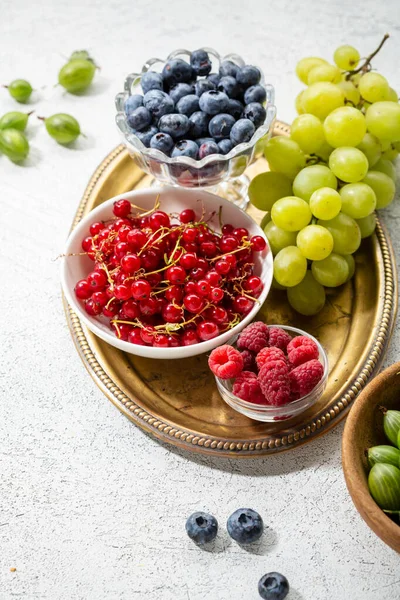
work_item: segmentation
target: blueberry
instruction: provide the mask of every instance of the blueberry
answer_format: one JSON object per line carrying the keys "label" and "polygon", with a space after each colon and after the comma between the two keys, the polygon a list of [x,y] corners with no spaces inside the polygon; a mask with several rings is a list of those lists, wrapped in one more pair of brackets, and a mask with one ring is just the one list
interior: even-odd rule
{"label": "blueberry", "polygon": [[194,93],[193,85],[186,83],[179,83],[169,91],[169,94],[175,104],[183,97]]}
{"label": "blueberry", "polygon": [[232,128],[235,123],[235,119],[232,115],[222,113],[218,114],[212,118],[209,124],[209,132],[212,137],[218,140],[224,138],[228,138]]}
{"label": "blueberry", "polygon": [[192,52],[190,59],[190,63],[197,76],[201,76],[208,75],[210,72],[212,67],[211,62],[209,56],[206,51],[200,49]]}
{"label": "blueberry", "polygon": [[208,131],[208,125],[211,117],[202,111],[197,111],[190,115],[189,120],[190,124],[190,128],[189,130],[191,137],[195,138],[201,137],[207,135]]}
{"label": "blueberry", "polygon": [[264,575],[259,581],[258,586],[258,590],[261,597],[265,600],[284,600],[289,592],[289,584],[287,578],[279,573],[275,572],[271,572]]}
{"label": "blueberry", "polygon": [[143,106],[143,96],[138,94],[137,94],[129,96],[126,100],[125,99],[124,108],[126,115],[130,114],[132,112],[138,108],[138,107]]}
{"label": "blueberry", "polygon": [[178,114],[169,114],[161,117],[158,124],[159,128],[161,132],[169,134],[173,138],[179,138],[185,136],[189,129],[189,120],[186,115]]}
{"label": "blueberry", "polygon": [[216,73],[210,73],[212,74],[208,75],[207,80],[210,82],[216,87],[219,82],[221,75]]}
{"label": "blueberry", "polygon": [[200,145],[199,150],[199,159],[203,159],[203,158],[212,154],[217,154],[219,150],[217,143],[213,141],[208,141]]}
{"label": "blueberry", "polygon": [[144,94],[153,89],[159,90],[163,90],[163,79],[160,73],[153,71],[149,71],[142,74],[141,80],[141,84]]}
{"label": "blueberry", "polygon": [[199,111],[199,96],[192,94],[183,97],[179,100],[176,106],[178,112],[187,116],[188,117],[194,113]]}
{"label": "blueberry", "polygon": [[152,118],[151,114],[148,109],[142,106],[143,107],[139,107],[128,115],[127,122],[130,127],[136,131],[141,131],[147,128],[151,123]]}
{"label": "blueberry", "polygon": [[245,92],[244,96],[244,100],[245,104],[253,103],[256,102],[261,103],[265,102],[266,98],[266,91],[264,87],[260,85],[255,85],[248,88]]}
{"label": "blueberry", "polygon": [[240,93],[240,88],[235,78],[231,76],[223,76],[220,80],[217,86],[218,90],[225,93],[229,98],[237,98]]}
{"label": "blueberry", "polygon": [[213,115],[220,113],[226,112],[229,105],[229,98],[224,92],[216,91],[211,90],[211,91],[206,92],[201,96],[199,100],[199,104],[201,109],[208,114]]}
{"label": "blueberry", "polygon": [[234,124],[231,130],[230,134],[230,138],[233,144],[236,145],[240,143],[249,142],[253,135],[255,131],[255,127],[253,123],[249,119],[241,118]]}
{"label": "blueberry", "polygon": [[154,125],[150,125],[146,130],[140,131],[136,131],[135,134],[146,147],[150,147],[150,142],[153,136],[158,133],[158,129]]}
{"label": "blueberry", "polygon": [[210,142],[214,142],[216,141],[212,138],[208,137],[200,137],[195,140],[196,144],[200,147],[202,144]]}
{"label": "blueberry", "polygon": [[161,116],[172,113],[174,109],[174,103],[167,93],[160,90],[151,90],[146,93],[143,99],[143,103],[145,107],[149,110],[156,119],[159,119]]}
{"label": "blueberry", "polygon": [[238,82],[247,88],[251,86],[256,86],[259,82],[261,77],[261,73],[257,67],[249,65],[244,65],[246,66],[241,67],[236,74],[236,78]]}
{"label": "blueberry", "polygon": [[187,156],[196,159],[198,154],[199,149],[197,145],[194,141],[190,140],[181,140],[177,142],[172,151],[172,157]]}
{"label": "blueberry", "polygon": [[195,74],[192,67],[182,59],[173,59],[166,62],[162,71],[162,76],[165,84],[170,88],[181,82],[189,82],[193,79]]}
{"label": "blueberry", "polygon": [[150,141],[150,147],[159,150],[165,154],[169,155],[171,151],[174,144],[173,140],[171,136],[165,133],[159,132],[152,137]]}
{"label": "blueberry", "polygon": [[243,113],[243,117],[253,122],[255,128],[257,128],[264,123],[266,116],[266,111],[264,107],[260,103],[256,102],[252,102],[246,106]]}
{"label": "blueberry", "polygon": [[248,544],[257,541],[261,536],[263,532],[263,522],[261,516],[253,510],[244,508],[236,510],[229,518],[227,522],[227,529],[230,536],[240,544]]}
{"label": "blueberry", "polygon": [[218,529],[218,523],[214,516],[200,511],[192,514],[186,521],[186,530],[189,537],[198,544],[202,544],[213,541],[217,535]]}
{"label": "blueberry", "polygon": [[208,79],[200,79],[202,80],[198,80],[195,84],[195,91],[196,95],[200,97],[204,92],[217,89],[214,83]]}
{"label": "blueberry", "polygon": [[222,77],[229,76],[236,77],[236,75],[239,69],[238,65],[237,65],[231,61],[227,60],[222,62],[219,68],[219,75]]}
{"label": "blueberry", "polygon": [[223,139],[218,142],[218,146],[219,152],[220,153],[224,155],[228,154],[232,149],[233,145],[230,139]]}
{"label": "blueberry", "polygon": [[229,99],[229,103],[227,111],[229,115],[230,113],[236,120],[240,118],[241,118],[242,114],[243,114],[244,106],[239,100],[235,99]]}

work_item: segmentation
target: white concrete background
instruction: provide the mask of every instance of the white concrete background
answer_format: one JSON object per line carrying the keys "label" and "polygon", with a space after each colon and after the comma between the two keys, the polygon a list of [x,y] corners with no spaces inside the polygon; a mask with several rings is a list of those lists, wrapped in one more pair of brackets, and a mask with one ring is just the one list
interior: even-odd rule
{"label": "white concrete background", "polygon": [[[375,62],[399,91],[400,16],[397,0],[273,2],[269,0],[237,1],[94,1],[16,0],[3,4],[0,25],[0,84],[21,76],[29,79],[35,87],[49,86],[37,93],[29,108],[44,116],[63,111],[76,115],[86,135],[73,150],[56,145],[33,116],[29,126],[31,157],[25,167],[17,166],[0,156],[1,248],[0,252],[2,287],[0,441],[0,599],[93,600],[228,600],[257,599],[258,578],[270,569],[286,573],[292,588],[287,600],[395,600],[400,597],[399,557],[373,534],[358,515],[347,493],[340,464],[341,425],[329,434],[300,449],[259,460],[239,461],[196,457],[161,445],[133,426],[99,391],[85,370],[73,346],[62,309],[56,256],[60,253],[78,203],[90,175],[101,160],[119,141],[113,116],[113,98],[128,71],[137,70],[149,56],[164,56],[174,48],[210,45],[224,52],[237,51],[251,63],[260,64],[276,90],[279,117],[290,122],[294,117],[293,100],[300,88],[293,71],[297,60],[311,53],[329,58],[340,43],[353,43],[364,55],[373,50],[386,30],[394,35]],[[230,513],[241,505],[259,509],[268,527],[262,546],[248,553],[223,537],[223,552],[201,552],[185,537],[184,520],[195,509],[211,510],[223,524]],[[53,87],[64,56],[79,48],[89,48],[103,68],[90,92],[77,99]],[[399,200],[384,214],[398,257],[400,252],[399,223]],[[399,359],[400,330],[396,331],[384,365],[388,365]],[[1,113],[17,108],[4,89],[0,91]]]}

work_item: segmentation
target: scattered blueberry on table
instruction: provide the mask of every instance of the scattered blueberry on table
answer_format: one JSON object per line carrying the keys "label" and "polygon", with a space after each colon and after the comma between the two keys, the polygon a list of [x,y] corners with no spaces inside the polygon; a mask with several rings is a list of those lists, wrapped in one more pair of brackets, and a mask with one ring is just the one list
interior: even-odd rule
{"label": "scattered blueberry on table", "polygon": [[289,592],[289,586],[287,578],[279,573],[275,572],[271,572],[264,575],[260,580],[258,584],[258,590],[260,595],[263,600],[284,600]]}
{"label": "scattered blueberry on table", "polygon": [[259,539],[262,535],[264,527],[262,518],[256,511],[246,508],[236,510],[228,519],[227,524],[227,529],[230,536],[237,542],[244,545],[253,543]]}
{"label": "scattered blueberry on table", "polygon": [[199,511],[192,514],[186,521],[186,530],[189,537],[198,544],[204,544],[213,541],[217,535],[218,529],[218,523],[214,516],[204,512]]}

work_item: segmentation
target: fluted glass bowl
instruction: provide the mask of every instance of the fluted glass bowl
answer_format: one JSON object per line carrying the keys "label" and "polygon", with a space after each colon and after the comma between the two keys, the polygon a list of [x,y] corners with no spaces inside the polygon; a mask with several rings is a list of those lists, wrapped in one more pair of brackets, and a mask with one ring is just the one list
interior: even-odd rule
{"label": "fluted glass bowl", "polygon": [[[141,80],[143,73],[152,70],[160,72],[167,61],[175,58],[190,59],[191,52],[184,49],[178,49],[171,53],[166,59],[151,58],[143,66],[140,73],[132,73],[125,79],[124,92],[117,94],[115,101],[117,111],[116,122],[129,153],[140,168],[147,173],[151,175],[161,183],[191,188],[216,186],[222,182],[240,177],[255,157],[258,142],[269,137],[272,131],[272,125],[276,115],[276,108],[274,104],[274,88],[270,85],[265,83],[264,76],[261,70],[261,84],[266,88],[266,118],[263,124],[257,129],[249,142],[240,144],[235,147],[226,155],[218,154],[210,155],[200,160],[196,160],[189,157],[169,157],[160,151],[155,149],[145,147],[127,123],[124,107],[126,99],[133,94],[142,93]],[[222,57],[214,49],[205,47],[212,63],[212,72],[217,72],[222,61],[229,60],[241,67],[246,63],[238,54],[229,54]]]}

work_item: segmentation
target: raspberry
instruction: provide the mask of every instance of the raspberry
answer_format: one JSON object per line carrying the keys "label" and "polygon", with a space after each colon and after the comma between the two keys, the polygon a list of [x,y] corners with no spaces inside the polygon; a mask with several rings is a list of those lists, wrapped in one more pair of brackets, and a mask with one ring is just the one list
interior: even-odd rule
{"label": "raspberry", "polygon": [[229,345],[222,345],[222,346],[215,348],[211,353],[208,360],[209,367],[213,374],[222,379],[229,379],[237,376],[243,371],[243,359],[239,351]]}
{"label": "raspberry", "polygon": [[257,370],[256,364],[256,360],[253,354],[248,350],[244,350],[240,353],[243,359],[243,370],[246,371],[251,371],[256,372]]}
{"label": "raspberry", "polygon": [[285,351],[292,338],[291,338],[289,334],[282,329],[277,327],[271,327],[269,330],[269,347],[276,347],[284,351]]}
{"label": "raspberry", "polygon": [[318,360],[314,359],[302,364],[295,368],[290,373],[290,381],[292,394],[302,397],[311,392],[322,378],[324,369],[322,365]]}
{"label": "raspberry", "polygon": [[286,361],[280,360],[272,360],[264,364],[259,373],[258,378],[261,390],[265,397],[268,404],[275,406],[280,406],[290,402],[290,390],[289,369]]}
{"label": "raspberry", "polygon": [[244,329],[238,338],[237,345],[239,349],[246,349],[251,351],[257,353],[263,348],[267,346],[269,337],[269,331],[267,325],[260,321],[258,321],[251,324]]}
{"label": "raspberry", "polygon": [[243,371],[235,380],[232,390],[233,394],[246,401],[258,404],[267,404],[266,400],[261,391],[259,382],[255,373],[247,371]]}
{"label": "raspberry", "polygon": [[296,348],[292,349],[288,354],[289,363],[292,367],[296,367],[302,364],[314,359],[318,359],[319,353],[318,348],[315,343],[310,340],[313,344],[305,344]]}
{"label": "raspberry", "polygon": [[286,357],[284,353],[281,349],[274,347],[266,347],[259,352],[256,357],[256,362],[259,369],[261,369],[266,363],[271,361],[280,360],[287,361]]}

